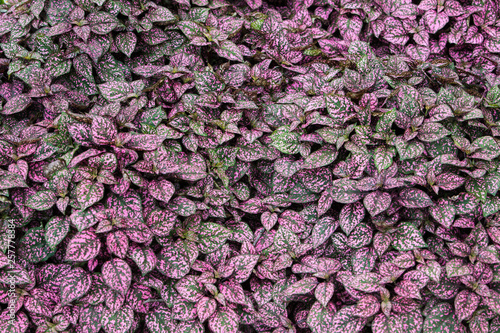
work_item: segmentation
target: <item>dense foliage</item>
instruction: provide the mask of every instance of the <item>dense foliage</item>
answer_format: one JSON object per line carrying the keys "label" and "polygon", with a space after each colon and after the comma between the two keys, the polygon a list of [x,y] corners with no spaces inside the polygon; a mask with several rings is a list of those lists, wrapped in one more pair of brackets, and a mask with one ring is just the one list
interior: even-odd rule
{"label": "dense foliage", "polygon": [[[500,7],[496,0],[238,0],[10,0],[0,6],[0,220],[0,274],[0,333],[49,332],[115,333],[136,332],[169,333],[301,332],[336,333],[500,332],[500,38]],[[15,263],[8,261],[9,230],[15,226]],[[9,321],[9,300],[15,310],[15,320]]]}

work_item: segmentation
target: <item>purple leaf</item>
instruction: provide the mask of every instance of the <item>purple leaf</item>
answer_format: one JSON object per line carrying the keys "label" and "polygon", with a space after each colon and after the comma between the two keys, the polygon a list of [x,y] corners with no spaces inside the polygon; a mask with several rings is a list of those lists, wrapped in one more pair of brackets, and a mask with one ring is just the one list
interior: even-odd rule
{"label": "purple leaf", "polygon": [[166,180],[154,180],[149,183],[148,191],[155,199],[168,203],[175,191],[175,189],[174,185],[170,182]]}

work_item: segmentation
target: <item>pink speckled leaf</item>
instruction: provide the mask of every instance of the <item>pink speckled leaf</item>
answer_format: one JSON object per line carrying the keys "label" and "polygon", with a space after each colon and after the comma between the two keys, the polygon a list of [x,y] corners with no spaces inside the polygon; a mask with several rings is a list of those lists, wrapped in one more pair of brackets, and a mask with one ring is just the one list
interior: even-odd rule
{"label": "pink speckled leaf", "polygon": [[380,309],[380,305],[379,301],[375,296],[371,295],[367,295],[363,297],[357,302],[356,307],[354,312],[357,316],[361,317],[366,318],[370,317],[376,314]]}
{"label": "pink speckled leaf", "polygon": [[217,223],[205,222],[199,227],[198,232],[198,237],[197,241],[200,252],[205,253],[210,253],[215,251],[223,245],[227,240],[230,236],[232,232],[228,229]]}
{"label": "pink speckled leaf", "polygon": [[165,308],[158,308],[153,310],[147,314],[145,318],[145,322],[150,332],[166,333],[170,333],[175,332],[176,328],[176,324],[172,318],[170,310]]}
{"label": "pink speckled leaf", "polygon": [[130,258],[134,261],[141,271],[142,275],[144,276],[148,273],[152,271],[155,267],[157,263],[157,258],[154,252],[151,248],[147,247],[135,247],[130,254]]}
{"label": "pink speckled leaf", "polygon": [[255,10],[262,6],[262,0],[245,0],[245,1],[249,7],[253,10]]}
{"label": "pink speckled leaf", "polygon": [[375,317],[372,323],[372,327],[373,333],[401,333],[405,332],[403,324],[400,316],[396,315],[391,315],[388,317],[384,314],[381,313]]}
{"label": "pink speckled leaf", "polygon": [[394,292],[399,295],[403,297],[408,298],[421,299],[420,290],[418,285],[408,280],[403,280],[398,283],[394,289]]}
{"label": "pink speckled leaf", "polygon": [[56,248],[59,243],[61,243],[68,233],[70,225],[69,222],[69,218],[65,218],[57,216],[50,219],[45,226],[45,239],[47,243],[52,249]]}
{"label": "pink speckled leaf", "polygon": [[413,188],[408,188],[401,190],[400,195],[400,202],[404,207],[411,208],[423,208],[428,207],[433,205],[432,201],[428,194],[423,191],[419,189]]}
{"label": "pink speckled leaf", "polygon": [[319,303],[320,302],[323,307],[327,307],[328,303],[332,297],[335,291],[334,284],[330,282],[322,282],[317,285],[314,291],[315,291],[315,296]]}
{"label": "pink speckled leaf", "polygon": [[442,189],[449,191],[456,189],[464,184],[465,180],[465,178],[450,172],[445,172],[436,176],[436,185],[440,187]]}
{"label": "pink speckled leaf", "polygon": [[440,332],[465,332],[465,328],[460,324],[454,314],[450,304],[446,303],[440,303],[431,308],[428,315],[425,320],[423,326],[423,333]]}
{"label": "pink speckled leaf", "polygon": [[110,311],[108,308],[105,308],[101,321],[102,327],[106,333],[120,333],[127,332],[133,324],[134,312],[129,305],[126,305],[121,308],[115,312]]}
{"label": "pink speckled leaf", "polygon": [[67,245],[66,250],[65,260],[70,261],[83,262],[88,261],[96,257],[100,251],[101,243],[100,241],[92,230],[87,229],[74,235]]}
{"label": "pink speckled leaf", "polygon": [[104,263],[102,267],[102,272],[104,281],[110,288],[119,292],[121,294],[125,296],[129,288],[132,278],[132,272],[130,267],[124,260],[116,258],[111,260]]}
{"label": "pink speckled leaf", "polygon": [[333,182],[332,194],[333,200],[340,203],[347,204],[353,203],[361,199],[363,195],[361,191],[357,188],[357,182],[353,180],[342,178],[343,179],[338,179]]}
{"label": "pink speckled leaf", "polygon": [[23,258],[30,263],[36,263],[44,261],[51,257],[55,252],[55,250],[51,249],[47,243],[46,243],[44,235],[45,231],[42,227],[36,227],[30,229],[23,235],[19,241],[18,255]]}
{"label": "pink speckled leaf", "polygon": [[306,294],[313,290],[318,283],[317,279],[315,277],[311,277],[309,278],[305,278],[298,281],[291,285],[284,291],[284,295],[289,296],[301,294]]}
{"label": "pink speckled leaf", "polygon": [[117,135],[117,131],[116,126],[113,120],[107,117],[94,116],[91,129],[92,139],[95,144],[102,145],[107,145],[114,142]]}
{"label": "pink speckled leaf", "polygon": [[468,290],[463,290],[457,294],[454,301],[455,311],[459,321],[463,321],[465,319],[469,318],[474,312],[477,308],[480,302],[481,297],[474,293]]}
{"label": "pink speckled leaf", "polygon": [[365,273],[363,274],[357,275],[352,278],[349,283],[349,286],[357,290],[368,292],[375,292],[379,290],[380,275],[375,273]]}
{"label": "pink speckled leaf", "polygon": [[429,207],[429,212],[432,217],[439,223],[448,229],[452,226],[455,218],[456,209],[453,203],[447,200],[443,199],[439,199],[436,205]]}
{"label": "pink speckled leaf", "polygon": [[32,100],[30,97],[24,94],[19,94],[8,100],[1,111],[2,114],[9,115],[21,112],[23,111],[31,104]]}
{"label": "pink speckled leaf", "polygon": [[118,49],[128,57],[130,58],[135,49],[137,41],[137,38],[135,34],[131,32],[128,32],[124,33],[118,34],[115,40],[116,45]]}
{"label": "pink speckled leaf", "polygon": [[425,12],[423,18],[427,26],[430,33],[433,34],[444,27],[448,22],[449,20],[448,15],[444,12],[437,13],[437,12],[433,10],[430,10]]}
{"label": "pink speckled leaf", "polygon": [[319,217],[325,214],[331,207],[333,203],[332,188],[333,187],[330,187],[323,191],[318,201],[317,212],[318,217]]}
{"label": "pink speckled leaf", "polygon": [[232,303],[236,304],[247,305],[247,300],[244,291],[243,287],[233,279],[220,283],[219,288],[220,292],[224,297],[226,301]]}
{"label": "pink speckled leaf", "polygon": [[152,210],[147,217],[146,222],[149,227],[154,234],[160,236],[165,236],[169,235],[172,230],[174,226],[178,221],[177,215],[169,210]]}
{"label": "pink speckled leaf", "polygon": [[324,333],[333,331],[333,322],[335,310],[334,306],[329,306],[325,307],[318,301],[313,304],[308,314],[306,321],[308,326],[313,333]]}
{"label": "pink speckled leaf", "polygon": [[200,322],[202,323],[210,317],[216,310],[217,306],[217,302],[212,298],[206,297],[202,297],[197,303],[196,305],[197,315]]}
{"label": "pink speckled leaf", "polygon": [[66,273],[64,278],[61,283],[60,288],[60,293],[61,301],[62,305],[69,304],[74,301],[79,299],[87,293],[90,289],[92,282],[91,275],[84,270],[80,267],[72,269],[69,273]]}
{"label": "pink speckled leaf", "polygon": [[243,62],[243,57],[240,50],[237,45],[232,42],[228,40],[225,40],[220,42],[219,47],[215,49],[216,53],[220,56],[229,60]]}
{"label": "pink speckled leaf", "polygon": [[231,309],[226,307],[218,310],[211,316],[209,320],[208,325],[211,331],[215,333],[235,333],[238,331],[239,323],[239,316]]}
{"label": "pink speckled leaf", "polygon": [[106,238],[106,243],[108,251],[113,254],[123,259],[126,255],[129,247],[129,240],[125,232],[120,230],[116,231],[108,234]]}
{"label": "pink speckled leaf", "polygon": [[312,243],[314,248],[316,248],[323,244],[331,236],[338,226],[338,222],[331,217],[323,217],[317,221],[313,228],[311,235]]}
{"label": "pink speckled leaf", "polygon": [[90,207],[102,199],[104,195],[104,186],[98,182],[94,182],[90,180],[84,180],[79,183],[76,189],[77,196],[77,200],[80,205],[82,210],[84,210]]}
{"label": "pink speckled leaf", "polygon": [[229,264],[235,268],[235,278],[238,283],[242,283],[246,281],[250,276],[253,270],[259,259],[259,255],[247,254],[243,254],[235,256],[230,259]]}
{"label": "pink speckled leaf", "polygon": [[105,99],[106,98],[109,102],[118,102],[126,100],[129,94],[131,94],[133,91],[130,83],[123,81],[111,81],[98,85],[99,90]]}
{"label": "pink speckled leaf", "polygon": [[442,124],[434,122],[428,122],[423,124],[419,131],[418,135],[418,139],[424,142],[434,142],[447,136],[452,132],[445,128]]}
{"label": "pink speckled leaf", "polygon": [[375,216],[379,214],[388,209],[392,201],[389,193],[385,192],[378,191],[374,191],[367,195],[363,200],[364,206],[371,216]]}
{"label": "pink speckled leaf", "polygon": [[203,288],[203,284],[198,281],[194,276],[186,276],[180,280],[175,284],[175,288],[182,297],[187,300],[191,302],[196,302],[200,300],[204,295]]}
{"label": "pink speckled leaf", "polygon": [[334,146],[328,145],[316,151],[311,154],[305,159],[303,164],[303,168],[308,169],[314,169],[323,167],[328,165],[334,162],[337,157],[338,153]]}
{"label": "pink speckled leaf", "polygon": [[186,275],[190,269],[190,263],[189,258],[178,242],[174,244],[168,244],[162,248],[158,256],[158,270],[163,274],[167,276],[175,279],[179,279]]}
{"label": "pink speckled leaf", "polygon": [[340,226],[346,235],[349,235],[360,222],[364,219],[365,215],[365,210],[363,204],[359,202],[354,203],[343,206],[340,212],[339,219]]}
{"label": "pink speckled leaf", "polygon": [[20,175],[16,173],[8,172],[6,172],[6,173],[0,176],[0,190],[6,190],[6,189],[19,187],[24,188],[28,187],[28,186],[25,182],[24,178]]}
{"label": "pink speckled leaf", "polygon": [[106,12],[94,12],[87,16],[91,30],[96,34],[105,35],[109,33],[117,27],[118,23],[118,19]]}
{"label": "pink speckled leaf", "polygon": [[44,190],[38,192],[32,196],[27,200],[25,204],[26,206],[36,210],[42,211],[50,209],[55,203],[57,200],[56,194],[53,192],[49,190]]}
{"label": "pink speckled leaf", "polygon": [[427,246],[420,232],[414,225],[409,222],[404,222],[399,225],[397,230],[394,235],[394,238],[392,243],[393,247],[400,251],[409,251],[414,249],[427,247]]}
{"label": "pink speckled leaf", "polygon": [[326,331],[319,331],[322,332],[349,332],[356,333],[361,331],[365,325],[368,319],[356,317],[355,314],[355,306],[346,306],[336,312],[332,322],[332,326],[330,330]]}

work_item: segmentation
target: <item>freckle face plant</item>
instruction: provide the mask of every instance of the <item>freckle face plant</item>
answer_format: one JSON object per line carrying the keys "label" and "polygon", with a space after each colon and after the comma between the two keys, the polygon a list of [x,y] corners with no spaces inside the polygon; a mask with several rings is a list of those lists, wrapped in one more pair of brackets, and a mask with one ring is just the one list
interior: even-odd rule
{"label": "freckle face plant", "polygon": [[[0,333],[56,332],[247,333],[370,333],[500,332],[500,2],[489,0],[15,0],[0,6]],[[15,254],[15,262],[8,261],[9,247]],[[13,225],[16,238],[8,243]]]}

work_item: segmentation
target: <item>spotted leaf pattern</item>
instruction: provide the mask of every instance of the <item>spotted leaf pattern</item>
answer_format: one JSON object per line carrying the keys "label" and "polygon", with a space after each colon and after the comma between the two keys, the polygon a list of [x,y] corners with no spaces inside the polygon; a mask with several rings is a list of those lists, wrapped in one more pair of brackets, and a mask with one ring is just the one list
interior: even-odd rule
{"label": "spotted leaf pattern", "polygon": [[499,332],[500,154],[499,3],[491,0],[379,0],[375,1],[275,0],[208,1],[34,0],[0,2],[0,214],[3,228],[0,233],[0,290],[16,289],[9,306],[16,311],[11,319],[3,312],[0,332],[230,332]]}

